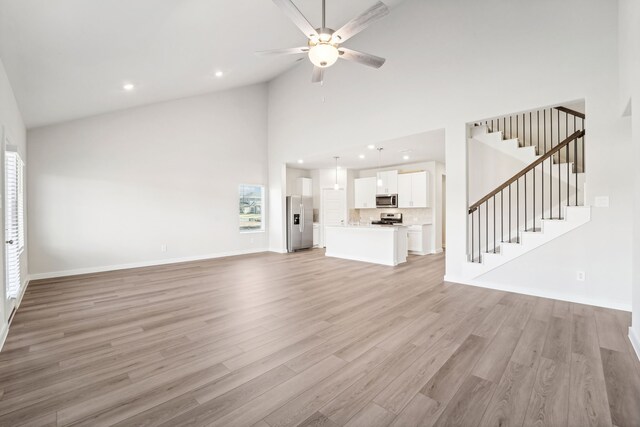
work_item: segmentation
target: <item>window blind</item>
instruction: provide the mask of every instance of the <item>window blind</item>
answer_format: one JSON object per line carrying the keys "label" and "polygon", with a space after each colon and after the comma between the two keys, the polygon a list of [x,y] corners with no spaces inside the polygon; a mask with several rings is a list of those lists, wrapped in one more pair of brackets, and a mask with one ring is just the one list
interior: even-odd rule
{"label": "window blind", "polygon": [[24,193],[23,189],[24,185],[23,171],[24,165],[18,153],[9,151],[5,154],[5,169],[6,179],[5,186],[6,190],[5,221],[6,261],[6,272],[7,294],[7,298],[17,298],[21,285],[20,266],[20,256],[24,247]]}

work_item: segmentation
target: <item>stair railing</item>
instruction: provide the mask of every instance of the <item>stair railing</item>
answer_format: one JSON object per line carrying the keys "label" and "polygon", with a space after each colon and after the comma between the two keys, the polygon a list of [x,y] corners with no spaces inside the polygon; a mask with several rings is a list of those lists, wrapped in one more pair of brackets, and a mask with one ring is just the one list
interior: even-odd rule
{"label": "stair railing", "polygon": [[[579,144],[584,148],[585,129],[581,129],[574,132],[548,150],[544,154],[469,207],[468,212],[470,223],[470,261],[475,262],[482,262],[483,245],[485,253],[496,253],[500,243],[509,242],[520,243],[520,231],[537,231],[537,217],[551,219],[562,219],[562,204],[579,206],[579,194],[578,169],[575,161],[579,156]],[[565,159],[574,159],[574,161],[562,163],[554,159],[560,159],[563,153]],[[549,164],[546,173],[544,169],[545,163]],[[521,219],[524,225],[521,229]],[[566,171],[562,171],[563,165]],[[540,186],[536,187],[538,181]]]}
{"label": "stair railing", "polygon": [[[585,114],[562,106],[541,109],[475,122],[474,125],[485,125],[490,132],[502,132],[503,139],[518,139],[520,147],[535,147],[537,154],[545,153],[559,143],[571,133],[585,128]],[[579,172],[584,172],[584,151],[581,144],[576,152],[576,157],[581,157],[581,163],[575,162]]]}

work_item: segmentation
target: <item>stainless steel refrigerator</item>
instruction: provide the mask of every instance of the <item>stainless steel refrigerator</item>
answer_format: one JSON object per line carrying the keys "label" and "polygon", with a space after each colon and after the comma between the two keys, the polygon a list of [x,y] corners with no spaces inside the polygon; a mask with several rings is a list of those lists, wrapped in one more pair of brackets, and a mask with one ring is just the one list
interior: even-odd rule
{"label": "stainless steel refrigerator", "polygon": [[289,253],[300,249],[311,248],[313,245],[313,199],[310,197],[294,196],[289,196],[286,198],[287,218],[287,249]]}

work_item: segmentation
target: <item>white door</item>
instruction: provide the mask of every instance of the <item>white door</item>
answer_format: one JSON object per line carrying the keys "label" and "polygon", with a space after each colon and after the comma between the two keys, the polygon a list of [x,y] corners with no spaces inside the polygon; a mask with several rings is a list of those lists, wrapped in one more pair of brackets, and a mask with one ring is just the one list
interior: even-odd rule
{"label": "white door", "polygon": [[5,152],[5,259],[6,293],[7,298],[15,300],[19,295],[21,284],[21,270],[20,259],[24,246],[24,219],[23,170],[23,164],[21,159],[17,152],[9,150]]}
{"label": "white door", "polygon": [[342,225],[346,224],[346,194],[344,189],[335,190],[333,189],[323,189],[321,202],[322,210],[322,247],[325,246],[324,238],[325,234],[324,230],[326,226]]}

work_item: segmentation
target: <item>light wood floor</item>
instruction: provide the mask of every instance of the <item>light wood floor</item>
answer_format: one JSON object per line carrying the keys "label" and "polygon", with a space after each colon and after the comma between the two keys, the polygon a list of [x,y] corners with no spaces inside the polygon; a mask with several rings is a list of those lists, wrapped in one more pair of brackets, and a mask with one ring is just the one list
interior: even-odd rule
{"label": "light wood floor", "polygon": [[394,268],[326,258],[320,250],[289,255],[262,254],[32,283],[16,316],[0,358],[0,426],[38,425],[268,426],[429,426],[433,425],[488,426],[586,426],[595,425],[640,426],[640,368],[626,336],[630,320],[628,313],[442,282],[444,256],[410,257],[410,263]]}

